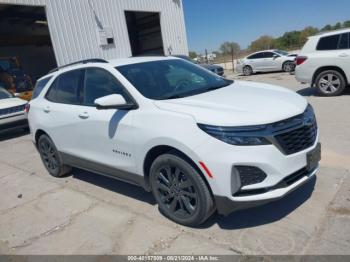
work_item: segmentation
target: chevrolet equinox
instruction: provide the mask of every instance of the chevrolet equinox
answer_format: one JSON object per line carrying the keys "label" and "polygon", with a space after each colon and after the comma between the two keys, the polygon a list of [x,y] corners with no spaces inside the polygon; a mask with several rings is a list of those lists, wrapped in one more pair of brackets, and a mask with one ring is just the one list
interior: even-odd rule
{"label": "chevrolet equinox", "polygon": [[106,61],[99,59],[84,60],[54,70],[39,80],[34,92],[34,96],[27,109],[32,138],[49,173],[55,177],[66,175],[75,167],[135,184],[153,193],[160,211],[168,218],[183,225],[194,226],[201,224],[215,212],[226,215],[235,210],[279,199],[309,180],[317,171],[321,154],[318,138],[318,129],[313,109],[304,98],[294,92],[280,87],[259,83],[227,80],[194,64],[175,57],[138,57]]}

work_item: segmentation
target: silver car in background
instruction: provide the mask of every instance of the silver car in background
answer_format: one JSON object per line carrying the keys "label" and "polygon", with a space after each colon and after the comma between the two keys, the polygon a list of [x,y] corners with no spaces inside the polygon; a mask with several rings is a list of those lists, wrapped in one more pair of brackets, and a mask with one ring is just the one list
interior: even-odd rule
{"label": "silver car in background", "polygon": [[265,72],[282,71],[289,72],[294,71],[295,67],[295,62],[296,54],[289,54],[288,52],[280,50],[266,50],[260,51],[252,54],[242,59],[237,61],[237,65],[235,69],[238,73],[248,76],[254,73],[259,72]]}

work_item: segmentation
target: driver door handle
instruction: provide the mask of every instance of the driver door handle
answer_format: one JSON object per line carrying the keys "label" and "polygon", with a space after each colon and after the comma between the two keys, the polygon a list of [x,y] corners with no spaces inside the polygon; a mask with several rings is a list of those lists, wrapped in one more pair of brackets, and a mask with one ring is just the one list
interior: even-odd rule
{"label": "driver door handle", "polygon": [[43,110],[45,113],[49,113],[50,111],[50,107],[48,106],[43,109]]}
{"label": "driver door handle", "polygon": [[340,57],[348,57],[349,55],[345,53],[343,53],[338,56]]}
{"label": "driver door handle", "polygon": [[79,118],[84,119],[85,119],[89,118],[89,114],[86,112],[81,113],[79,114]]}

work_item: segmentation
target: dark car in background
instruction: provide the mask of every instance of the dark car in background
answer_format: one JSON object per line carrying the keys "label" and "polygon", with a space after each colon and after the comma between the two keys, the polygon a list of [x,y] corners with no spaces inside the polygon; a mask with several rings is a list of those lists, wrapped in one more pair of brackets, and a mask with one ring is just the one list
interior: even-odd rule
{"label": "dark car in background", "polygon": [[[199,65],[204,68],[220,76],[222,76],[224,75],[224,71],[223,67],[217,65],[211,64],[209,64],[201,63],[197,65]],[[188,61],[194,63],[198,64],[197,63],[189,57],[184,55],[174,55],[174,57],[177,57]]]}
{"label": "dark car in background", "polygon": [[32,96],[33,86],[31,77],[23,70],[19,62],[18,58],[14,57],[0,57],[0,86],[6,89],[18,97],[25,100],[30,100]]}

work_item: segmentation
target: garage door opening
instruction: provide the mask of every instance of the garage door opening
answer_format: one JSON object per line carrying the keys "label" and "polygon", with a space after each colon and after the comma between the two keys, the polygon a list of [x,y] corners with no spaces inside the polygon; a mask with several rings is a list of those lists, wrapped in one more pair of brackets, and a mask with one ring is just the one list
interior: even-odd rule
{"label": "garage door opening", "polygon": [[0,85],[10,88],[18,88],[23,90],[29,88],[31,81],[33,86],[37,79],[48,73],[49,70],[57,66],[50,36],[45,9],[44,7],[4,4],[0,4]]}
{"label": "garage door opening", "polygon": [[125,13],[128,31],[132,53],[133,56],[148,55],[164,55],[164,49],[161,29],[160,20],[160,14],[151,12],[142,12],[126,11]]}

